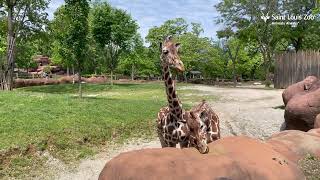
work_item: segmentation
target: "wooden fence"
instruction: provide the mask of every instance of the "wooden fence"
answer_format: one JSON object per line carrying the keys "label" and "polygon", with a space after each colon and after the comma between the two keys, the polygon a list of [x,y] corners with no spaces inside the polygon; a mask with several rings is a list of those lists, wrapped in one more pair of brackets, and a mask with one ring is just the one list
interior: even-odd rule
{"label": "wooden fence", "polygon": [[320,75],[320,52],[318,51],[299,51],[297,52],[290,52],[279,54],[276,55],[275,62],[275,70],[274,83],[274,87],[279,89],[281,88],[285,88],[292,84],[293,84],[302,80],[306,77],[312,75],[317,76],[319,79]]}

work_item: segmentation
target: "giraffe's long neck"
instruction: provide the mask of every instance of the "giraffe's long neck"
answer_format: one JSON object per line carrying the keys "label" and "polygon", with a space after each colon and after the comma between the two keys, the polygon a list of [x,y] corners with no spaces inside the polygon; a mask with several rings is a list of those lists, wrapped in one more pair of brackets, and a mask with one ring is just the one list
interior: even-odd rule
{"label": "giraffe's long neck", "polygon": [[172,74],[171,74],[169,66],[163,64],[163,78],[165,82],[166,91],[170,112],[174,120],[178,121],[183,119],[183,112],[182,105],[180,102],[176,92],[175,83],[172,78]]}

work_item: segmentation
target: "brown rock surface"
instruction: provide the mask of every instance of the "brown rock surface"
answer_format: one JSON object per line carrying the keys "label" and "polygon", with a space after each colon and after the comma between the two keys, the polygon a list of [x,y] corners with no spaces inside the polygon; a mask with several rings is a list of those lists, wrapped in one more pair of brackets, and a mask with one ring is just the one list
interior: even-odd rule
{"label": "brown rock surface", "polygon": [[274,150],[275,150],[283,155],[290,160],[296,163],[302,158],[303,158],[308,154],[312,154],[318,157],[320,157],[320,129],[313,129],[307,132],[306,132],[294,130],[282,131],[284,132],[277,133],[270,137],[266,142],[272,146]]}
{"label": "brown rock surface", "polygon": [[285,180],[306,179],[302,173],[294,163],[278,152],[274,150],[272,146],[268,144],[248,137],[241,136],[239,137],[228,137],[209,144],[210,150],[209,154],[201,154],[195,149],[178,149],[174,148],[154,149],[148,149],[128,152],[121,154],[107,163],[100,175],[99,180],[156,180],[160,179],[173,180],[187,179],[194,180],[230,180],[256,179],[263,180]]}
{"label": "brown rock surface", "polygon": [[319,88],[317,89],[312,91],[305,94],[299,94],[290,99],[285,108],[285,116],[284,114],[286,125],[286,130],[296,130],[307,131],[313,128],[314,126],[314,122],[316,117],[320,112],[320,90]]}
{"label": "brown rock surface", "polygon": [[309,90],[313,84],[317,82],[318,80],[318,78],[314,76],[307,76],[303,81],[293,84],[286,88],[282,95],[283,101],[286,106],[287,104],[291,98],[300,93],[303,93]]}
{"label": "brown rock surface", "polygon": [[316,117],[314,124],[314,129],[320,128],[320,115],[319,113]]}

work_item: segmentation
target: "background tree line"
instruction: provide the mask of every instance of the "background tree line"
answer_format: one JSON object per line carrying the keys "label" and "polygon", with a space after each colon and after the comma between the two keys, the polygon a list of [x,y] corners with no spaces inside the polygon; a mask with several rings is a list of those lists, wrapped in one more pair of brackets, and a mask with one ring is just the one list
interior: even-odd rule
{"label": "background tree line", "polygon": [[[1,89],[8,90],[12,89],[14,67],[19,68],[32,68],[36,66],[32,56],[41,54],[50,57],[55,65],[61,66],[69,73],[72,68],[79,74],[79,83],[83,74],[110,74],[111,82],[115,73],[129,76],[133,79],[137,77],[159,77],[161,73],[159,55],[159,44],[165,36],[172,35],[182,44],[181,51],[181,57],[187,69],[182,78],[187,81],[191,76],[190,71],[200,71],[205,78],[219,78],[236,80],[236,78],[265,80],[269,82],[273,70],[275,53],[289,50],[320,49],[320,29],[319,10],[316,6],[315,1],[309,0],[277,0],[270,1],[264,0],[260,1],[252,0],[248,1],[224,0],[215,6],[220,15],[218,18],[212,20],[223,25],[224,29],[218,32],[215,40],[201,35],[204,31],[200,24],[186,21],[182,18],[168,20],[161,25],[150,29],[144,41],[138,31],[138,25],[128,12],[116,8],[105,2],[89,2],[85,0],[65,0],[66,3],[57,9],[52,20],[48,20],[48,16],[45,11],[49,4],[49,0],[0,0],[0,77]],[[316,18],[311,21],[300,21],[296,26],[272,24],[271,19],[265,22],[260,16],[267,13],[282,14],[313,14]]]}

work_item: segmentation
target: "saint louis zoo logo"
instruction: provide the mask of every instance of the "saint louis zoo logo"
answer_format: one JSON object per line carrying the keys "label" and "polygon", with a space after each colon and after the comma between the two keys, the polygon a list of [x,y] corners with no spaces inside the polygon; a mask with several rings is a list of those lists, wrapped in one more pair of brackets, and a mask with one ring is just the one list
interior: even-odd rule
{"label": "saint louis zoo logo", "polygon": [[265,15],[265,13],[261,12],[261,18],[265,23],[270,22],[274,25],[289,25],[293,27],[296,27],[299,23],[301,21],[306,21],[313,20],[317,17],[315,15],[309,14],[284,14],[286,15],[278,14],[271,14],[270,16],[268,11]]}
{"label": "saint louis zoo logo", "polygon": [[264,20],[265,24],[269,18],[270,20],[269,12],[265,15],[262,11],[261,19]]}

